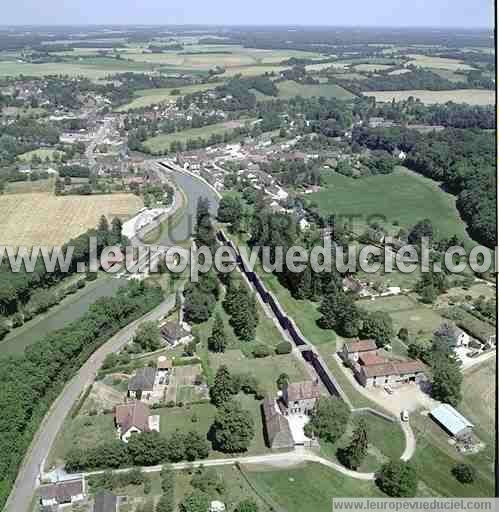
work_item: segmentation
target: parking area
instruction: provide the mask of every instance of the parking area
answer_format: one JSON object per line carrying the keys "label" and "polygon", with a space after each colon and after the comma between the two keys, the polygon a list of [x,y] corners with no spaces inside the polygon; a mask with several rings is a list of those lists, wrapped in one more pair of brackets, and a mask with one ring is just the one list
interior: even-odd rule
{"label": "parking area", "polygon": [[462,369],[466,370],[478,364],[482,363],[488,359],[494,357],[495,353],[495,349],[486,352],[482,352],[478,350],[474,350],[468,347],[458,347],[454,349],[454,351],[459,359],[462,363]]}

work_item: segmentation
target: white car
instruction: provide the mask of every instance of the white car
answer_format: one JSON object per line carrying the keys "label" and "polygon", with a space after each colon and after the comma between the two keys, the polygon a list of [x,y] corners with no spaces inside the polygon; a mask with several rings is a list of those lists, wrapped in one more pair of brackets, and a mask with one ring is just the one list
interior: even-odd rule
{"label": "white car", "polygon": [[401,413],[401,420],[404,422],[408,422],[409,420],[409,414],[408,410],[402,410]]}
{"label": "white car", "polygon": [[393,388],[389,385],[388,384],[384,386],[384,390],[389,394],[390,394],[390,395],[394,393],[394,392]]}

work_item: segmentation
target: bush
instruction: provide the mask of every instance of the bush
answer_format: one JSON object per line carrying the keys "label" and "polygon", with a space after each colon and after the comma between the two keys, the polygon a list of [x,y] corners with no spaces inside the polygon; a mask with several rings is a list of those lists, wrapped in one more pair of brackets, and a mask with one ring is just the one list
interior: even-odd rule
{"label": "bush", "polygon": [[276,354],[280,355],[289,354],[292,352],[292,347],[291,343],[287,341],[283,341],[276,346],[275,350]]}
{"label": "bush", "polygon": [[414,497],[417,490],[418,478],[415,470],[411,463],[398,460],[393,460],[383,465],[377,477],[376,482],[380,489],[389,496],[394,497]]}
{"label": "bush", "polygon": [[399,339],[405,342],[407,342],[409,339],[409,334],[407,329],[405,328],[401,328],[398,333],[398,335]]}
{"label": "bush", "polygon": [[476,470],[472,465],[468,464],[457,464],[451,471],[454,477],[460,482],[464,484],[470,484],[474,482],[476,478]]}
{"label": "bush", "polygon": [[254,357],[259,358],[264,358],[270,356],[271,352],[271,350],[266,345],[260,344],[253,349],[253,353]]}

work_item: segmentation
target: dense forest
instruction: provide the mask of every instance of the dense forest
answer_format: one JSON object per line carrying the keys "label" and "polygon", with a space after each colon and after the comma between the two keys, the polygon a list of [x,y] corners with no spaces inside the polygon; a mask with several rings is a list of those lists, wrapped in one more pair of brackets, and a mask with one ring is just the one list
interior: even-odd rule
{"label": "dense forest", "polygon": [[0,357],[0,407],[2,414],[0,421],[0,451],[3,455],[0,459],[0,506],[3,506],[9,494],[20,463],[39,425],[51,404],[61,391],[64,385],[78,370],[95,350],[121,328],[159,304],[163,298],[161,289],[133,281],[119,291],[115,297],[99,299],[81,319],[58,331],[53,332],[27,348],[22,356]]}

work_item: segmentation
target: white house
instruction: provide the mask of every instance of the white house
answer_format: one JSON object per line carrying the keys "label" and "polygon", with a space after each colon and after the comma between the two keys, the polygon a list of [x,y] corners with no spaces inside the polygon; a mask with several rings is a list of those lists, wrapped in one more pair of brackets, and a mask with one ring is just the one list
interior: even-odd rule
{"label": "white house", "polygon": [[40,502],[43,507],[56,507],[67,504],[72,504],[84,500],[85,496],[85,481],[83,477],[79,477],[48,484],[41,485],[39,491]]}
{"label": "white house", "polygon": [[149,424],[150,411],[148,406],[141,401],[116,406],[115,413],[115,423],[118,435],[121,440],[127,443],[133,434],[147,432],[151,430]]}

